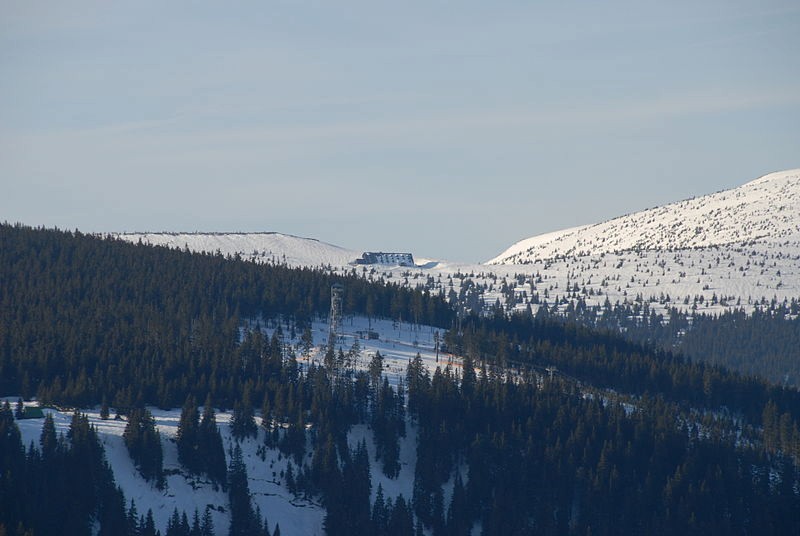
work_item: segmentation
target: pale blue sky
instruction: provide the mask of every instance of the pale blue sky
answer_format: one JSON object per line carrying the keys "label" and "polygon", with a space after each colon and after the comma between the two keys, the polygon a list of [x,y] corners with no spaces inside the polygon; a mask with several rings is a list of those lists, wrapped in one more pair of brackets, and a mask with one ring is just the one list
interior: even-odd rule
{"label": "pale blue sky", "polygon": [[91,231],[276,231],[312,237],[355,249],[409,250],[419,256],[484,261],[520,239],[738,185],[771,171],[800,166],[800,5],[796,1],[632,2],[310,2],[37,2],[0,0],[0,220]]}

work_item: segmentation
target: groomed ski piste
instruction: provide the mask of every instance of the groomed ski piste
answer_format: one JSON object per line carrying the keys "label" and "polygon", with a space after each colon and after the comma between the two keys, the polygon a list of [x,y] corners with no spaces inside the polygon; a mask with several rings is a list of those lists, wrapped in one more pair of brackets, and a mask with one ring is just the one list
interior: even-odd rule
{"label": "groomed ski piste", "polygon": [[[187,514],[190,520],[196,508],[201,515],[209,508],[217,534],[226,534],[230,523],[227,492],[215,488],[205,477],[192,476],[179,464],[175,440],[181,409],[164,410],[148,406],[161,436],[166,486],[162,491],[142,478],[132,461],[122,438],[127,421],[114,419],[115,409],[111,407],[111,419],[101,420],[99,408],[78,409],[87,416],[98,432],[117,484],[122,488],[129,506],[132,499],[140,515],[152,510],[156,526],[163,534],[174,509]],[[324,508],[317,502],[294,496],[286,487],[285,472],[289,460],[276,449],[266,449],[263,461],[258,451],[264,446],[265,432],[257,415],[258,437],[239,441],[247,471],[253,505],[258,507],[272,530],[279,523],[282,535],[323,535]],[[357,339],[360,350],[355,363],[357,369],[365,369],[377,350],[384,356],[384,374],[394,386],[404,379],[407,363],[419,353],[431,373],[438,366],[461,367],[460,358],[439,352],[438,362],[434,344],[437,328],[381,319],[346,317],[335,346],[347,352]],[[400,474],[393,480],[384,475],[377,459],[372,433],[367,425],[356,425],[349,431],[348,440],[353,449],[364,439],[370,458],[373,502],[380,484],[385,498],[395,500],[401,493],[407,501],[412,498],[416,455],[416,429],[411,420],[406,421],[406,437],[400,439]],[[281,328],[288,351],[295,351],[302,369],[323,359],[329,334],[326,318],[311,323],[315,346],[307,359],[299,351],[300,332],[295,339],[289,338],[289,329]],[[38,448],[44,418],[17,420],[24,444]],[[216,418],[222,436],[228,463],[235,440],[230,433],[231,412],[217,409]],[[73,411],[45,407],[44,412],[53,414],[57,432],[67,434]],[[282,321],[252,321],[251,327],[259,325],[270,336]],[[443,488],[447,500],[453,490],[454,477]],[[368,331],[376,332],[378,339],[369,338]],[[6,397],[13,406],[17,397]],[[38,405],[35,401],[25,405]],[[306,463],[311,461],[308,452]]]}

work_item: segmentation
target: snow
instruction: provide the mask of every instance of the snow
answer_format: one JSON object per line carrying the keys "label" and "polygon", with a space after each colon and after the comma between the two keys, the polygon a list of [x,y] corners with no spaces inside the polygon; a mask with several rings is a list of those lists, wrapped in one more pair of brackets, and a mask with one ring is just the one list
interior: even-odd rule
{"label": "snow", "polygon": [[[607,297],[611,303],[651,302],[652,310],[661,311],[670,306],[686,311],[694,307],[694,298],[703,296],[698,312],[717,314],[736,307],[751,311],[763,301],[789,301],[800,296],[800,168],[770,174],[733,189],[650,209],[604,222],[541,235],[520,241],[489,262],[494,265],[519,266],[542,276],[542,284],[537,286],[541,297],[542,287],[548,291],[550,304],[555,296],[564,296],[568,285],[592,290],[595,296],[583,295],[589,305],[601,305]],[[530,285],[518,289],[534,292]],[[723,302],[711,303],[715,296]]]}
{"label": "snow", "polygon": [[413,488],[416,459],[416,451],[417,435],[416,426],[408,419],[406,423],[406,437],[401,437],[399,442],[400,448],[399,458],[400,462],[400,472],[396,479],[389,478],[382,471],[382,462],[375,459],[376,449],[372,432],[367,425],[355,425],[348,434],[348,444],[354,450],[362,440],[366,441],[370,462],[370,472],[372,485],[370,501],[374,503],[377,495],[378,486],[382,487],[384,498],[395,501],[401,493],[406,501],[411,501],[413,494]]}
{"label": "snow", "polygon": [[[164,490],[159,490],[141,477],[130,458],[122,437],[126,420],[101,420],[97,409],[83,410],[97,430],[117,484],[122,488],[129,506],[132,498],[140,515],[152,510],[156,526],[163,534],[174,508],[186,512],[190,519],[196,507],[203,515],[206,505],[210,507],[217,534],[226,534],[229,524],[227,493],[213,488],[210,482],[203,477],[192,477],[185,474],[177,459],[177,448],[174,441],[181,409],[163,410],[150,407],[161,435],[167,484]],[[324,535],[322,525],[325,513],[320,505],[293,497],[282,484],[280,475],[286,468],[288,459],[279,455],[278,449],[267,450],[265,462],[257,455],[257,448],[264,443],[264,432],[259,428],[259,437],[245,439],[240,443],[248,474],[251,497],[267,518],[271,529],[279,522],[282,535]],[[23,441],[26,446],[32,442],[37,448],[44,419],[27,419],[18,421]],[[217,412],[217,419],[229,462],[232,442],[229,426],[231,413]],[[52,413],[57,433],[67,433],[71,419],[71,413],[45,408],[46,413]]]}
{"label": "snow", "polygon": [[[356,370],[367,370],[372,358],[378,350],[383,357],[384,373],[391,385],[395,386],[405,378],[407,364],[419,353],[424,365],[432,374],[438,366],[443,368],[449,364],[454,369],[461,369],[461,358],[452,354],[440,352],[437,357],[435,346],[435,335],[438,331],[441,340],[445,334],[443,330],[430,326],[377,318],[369,319],[363,316],[351,315],[344,318],[342,325],[342,332],[338,334],[335,346],[347,353],[357,340],[360,351],[355,364]],[[285,342],[293,346],[300,366],[304,369],[312,363],[321,364],[327,347],[328,339],[328,323],[323,319],[317,319],[310,324],[315,347],[307,358],[301,355],[300,342],[301,333],[297,331],[295,339],[291,338],[285,326],[281,326]],[[280,320],[272,320],[261,326],[265,333],[271,336]],[[379,335],[377,339],[368,339],[367,334],[370,329]]]}
{"label": "snow", "polygon": [[[673,306],[689,311],[697,297],[704,298],[697,311],[717,313],[739,306],[751,311],[763,300],[787,300],[800,297],[800,169],[772,173],[734,189],[642,211],[594,225],[587,225],[521,240],[485,265],[457,263],[434,259],[417,259],[417,267],[358,266],[350,264],[363,253],[314,240],[278,233],[134,233],[110,234],[127,241],[243,257],[247,260],[318,268],[340,275],[350,274],[448,295],[472,286],[487,306],[506,299],[500,288],[504,285],[516,296],[528,296],[514,307],[539,307],[530,301],[534,294],[551,304],[576,286],[588,304],[647,302],[657,311]],[[159,529],[164,530],[174,508],[189,515],[210,505],[216,529],[223,534],[228,528],[227,495],[204,480],[185,475],[178,462],[175,438],[180,410],[151,409],[162,438],[167,487],[159,491],[136,472],[122,439],[125,421],[101,420],[97,408],[86,412],[97,429],[117,482],[142,514],[151,509]],[[347,351],[357,340],[360,350],[354,366],[364,370],[377,350],[384,356],[385,374],[394,386],[404,378],[407,364],[418,352],[429,371],[449,364],[459,369],[461,360],[449,354],[436,355],[434,339],[437,328],[410,323],[348,315],[335,344]],[[283,534],[321,534],[325,511],[320,505],[291,496],[280,478],[289,461],[275,450],[267,450],[263,461],[256,452],[263,443],[263,429],[258,438],[241,441],[252,497],[273,528],[279,522]],[[400,451],[401,470],[398,479],[386,478],[376,460],[372,433],[364,424],[353,427],[347,437],[352,447],[365,438],[370,457],[373,500],[380,483],[386,497],[411,499],[416,458],[416,429],[409,420]],[[301,367],[321,361],[327,344],[328,324],[323,318],[311,323],[315,347],[306,359],[299,350],[299,333],[291,340],[288,329],[283,329],[285,341],[294,347]],[[43,418],[18,421],[25,445],[38,444]],[[230,452],[229,412],[218,412],[217,417],[228,456]],[[66,433],[72,415],[50,408],[58,431]],[[252,321],[270,334],[279,320]],[[377,340],[366,336],[369,330],[379,333]],[[446,495],[452,492],[452,479],[445,487]]]}
{"label": "snow", "polygon": [[[128,504],[133,499],[140,515],[152,509],[157,528],[164,532],[167,522],[175,508],[191,517],[196,508],[202,513],[209,505],[218,534],[225,534],[229,525],[227,493],[214,488],[205,477],[194,477],[185,473],[178,461],[175,439],[181,409],[164,410],[149,407],[161,436],[167,485],[162,491],[141,477],[130,458],[122,437],[126,424],[126,420],[101,420],[98,407],[83,411],[97,430],[116,481],[123,490]],[[436,328],[382,319],[353,316],[345,318],[336,346],[348,350],[357,339],[361,349],[355,366],[365,370],[377,350],[384,356],[385,373],[391,384],[396,385],[404,378],[407,364],[418,353],[431,371],[450,362],[455,367],[460,366],[460,359],[441,353],[437,363],[434,342]],[[277,449],[267,449],[264,461],[257,452],[264,443],[264,432],[259,425],[258,438],[245,438],[240,442],[254,505],[258,505],[273,530],[276,522],[280,524],[282,535],[323,535],[324,509],[317,503],[294,497],[285,486],[283,478],[289,459],[281,455]],[[416,428],[409,418],[406,424],[407,436],[400,439],[400,475],[393,480],[383,475],[380,462],[375,459],[375,447],[372,433],[366,425],[354,425],[348,436],[348,442],[354,449],[362,439],[366,440],[370,461],[373,501],[380,483],[385,497],[394,500],[401,494],[408,500],[412,498],[416,452]],[[322,360],[328,336],[328,324],[321,320],[311,323],[315,346],[308,359],[301,357],[299,348],[301,332],[293,340],[284,328],[285,343],[294,346],[301,366],[305,368],[312,362]],[[23,442],[26,447],[32,442],[37,448],[44,418],[18,420]],[[217,411],[217,420],[229,462],[233,443],[229,425],[232,413]],[[53,415],[57,433],[67,433],[72,413],[49,408],[44,411]],[[270,335],[277,327],[279,321],[253,322]],[[360,338],[370,329],[378,333],[379,339]],[[446,493],[452,493],[452,482],[445,486]],[[7,397],[13,407],[17,397]]]}
{"label": "snow", "polygon": [[772,173],[734,189],[658,207],[596,224],[558,231],[520,241],[487,264],[471,264],[418,258],[416,267],[382,266],[355,266],[351,264],[361,253],[314,240],[275,233],[130,233],[113,235],[125,240],[234,255],[260,262],[319,268],[335,274],[351,275],[449,294],[451,290],[458,295],[468,282],[474,284],[476,294],[469,307],[492,306],[496,300],[507,303],[501,289],[504,283],[516,297],[527,297],[512,307],[523,310],[529,303],[534,313],[539,306],[532,299],[534,294],[551,304],[568,294],[566,289],[577,284],[587,305],[601,305],[608,299],[612,303],[650,302],[651,309],[661,313],[671,306],[684,311],[694,311],[694,299],[702,297],[696,311],[716,314],[742,306],[747,312],[774,299],[780,302],[800,297],[800,169]]}
{"label": "snow", "polygon": [[800,241],[800,168],[770,174],[733,189],[653,208],[600,223],[550,233],[522,240],[491,260],[489,264],[516,263],[538,259],[549,259],[564,256],[610,253],[640,249],[669,250],[740,244],[756,241],[775,243]]}
{"label": "snow", "polygon": [[181,249],[187,248],[192,251],[212,253],[219,252],[224,255],[238,255],[247,260],[254,259],[261,262],[269,262],[284,263],[290,266],[299,266],[320,267],[330,265],[347,265],[360,256],[361,252],[346,249],[313,239],[278,233],[110,233],[110,236],[136,243],[140,241],[146,244]]}

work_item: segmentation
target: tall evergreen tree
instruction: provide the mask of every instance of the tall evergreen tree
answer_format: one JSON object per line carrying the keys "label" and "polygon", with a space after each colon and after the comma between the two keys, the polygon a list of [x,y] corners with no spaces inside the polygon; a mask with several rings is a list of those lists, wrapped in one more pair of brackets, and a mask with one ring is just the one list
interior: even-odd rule
{"label": "tall evergreen tree", "polygon": [[228,468],[228,489],[231,518],[229,532],[230,536],[248,536],[259,533],[262,527],[260,521],[256,519],[251,503],[246,468],[243,461],[241,447],[235,443],[232,454],[230,464]]}
{"label": "tall evergreen tree", "polygon": [[163,454],[160,435],[155,426],[155,421],[149,410],[142,408],[133,408],[129,415],[127,424],[123,434],[124,441],[133,460],[143,477],[147,480],[153,480],[160,490],[164,485],[163,462]]}
{"label": "tall evergreen tree", "polygon": [[217,485],[221,485],[224,490],[226,486],[227,473],[224,449],[221,436],[216,421],[216,415],[212,405],[211,395],[207,395],[202,417],[198,431],[198,451],[203,462],[203,467],[210,479]]}
{"label": "tall evergreen tree", "polygon": [[257,437],[257,427],[254,416],[254,411],[250,395],[250,391],[248,388],[245,392],[241,401],[237,400],[234,404],[233,415],[231,421],[231,432],[234,437],[241,439],[248,437]]}
{"label": "tall evergreen tree", "polygon": [[179,462],[191,473],[200,473],[202,463],[199,451],[199,426],[198,422],[199,418],[197,407],[194,397],[190,395],[187,398],[183,406],[178,426],[176,437]]}

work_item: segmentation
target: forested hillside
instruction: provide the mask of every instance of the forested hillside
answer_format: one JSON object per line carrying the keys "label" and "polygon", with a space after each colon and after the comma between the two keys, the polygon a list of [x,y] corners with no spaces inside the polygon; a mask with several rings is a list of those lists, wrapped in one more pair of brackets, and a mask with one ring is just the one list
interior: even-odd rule
{"label": "forested hillside", "polygon": [[190,392],[203,401],[208,392],[220,403],[233,403],[246,381],[262,377],[263,361],[244,355],[239,343],[242,319],[281,314],[291,316],[300,330],[313,315],[328,313],[331,282],[345,282],[344,307],[349,313],[398,318],[433,325],[449,326],[453,315],[444,301],[435,295],[387,284],[374,284],[357,277],[334,277],[318,271],[244,262],[213,255],[177,251],[75,233],[1,225],[0,236],[0,391],[38,397],[42,400],[79,406],[99,403],[104,398],[119,408],[148,403],[169,407],[180,406]]}
{"label": "forested hillside", "polygon": [[573,300],[558,308],[541,306],[535,315],[541,319],[547,318],[555,322],[577,323],[595,330],[610,330],[621,333],[626,339],[682,354],[691,359],[718,365],[747,374],[758,375],[774,383],[800,387],[800,302],[795,299],[788,303],[766,303],[749,314],[741,309],[726,311],[719,314],[693,313],[682,311],[674,307],[663,313],[649,306],[648,302],[612,306],[608,301],[602,306],[589,306],[581,299]]}
{"label": "forested hillside", "polygon": [[[156,493],[180,476],[163,471],[163,442],[147,407],[182,408],[174,439],[181,473],[227,492],[226,527],[204,523],[203,508],[175,513],[168,526],[156,527],[149,512],[138,512],[112,480],[95,429],[76,411],[68,435],[58,438],[45,418],[39,444],[23,445],[18,427],[25,408],[0,410],[0,528],[8,535],[73,533],[184,536],[218,534],[274,536],[277,526],[264,527],[271,514],[255,508],[240,446],[255,440],[263,463],[275,453],[290,461],[276,478],[295,496],[324,506],[326,534],[430,535],[497,534],[791,534],[799,532],[800,393],[625,339],[617,333],[530,314],[456,316],[439,296],[355,278],[334,278],[324,273],[126,243],[74,233],[1,225],[0,231],[0,394],[37,395],[41,402],[83,408],[100,404],[102,419],[117,413],[126,421],[125,443],[138,473]],[[410,360],[403,381],[391,386],[379,352],[362,368],[331,343],[318,364],[297,366],[309,322],[328,310],[330,283],[345,282],[345,313],[439,325],[446,331],[441,342],[457,364],[429,370],[420,357]],[[398,480],[403,464],[413,464],[413,493],[386,498],[369,466],[374,460],[385,479]],[[232,407],[229,444],[223,443],[215,416],[217,407]],[[289,333],[268,335],[258,324],[265,318],[279,318]],[[416,446],[414,458],[400,458],[400,441],[412,437]],[[68,497],[54,512],[41,515],[33,506],[59,500]],[[357,426],[369,428],[371,441],[354,440],[350,432]],[[91,474],[89,485],[75,474]]]}

